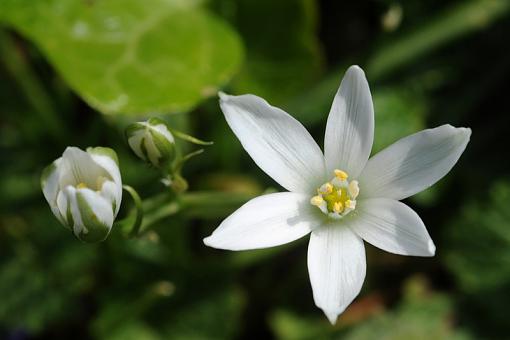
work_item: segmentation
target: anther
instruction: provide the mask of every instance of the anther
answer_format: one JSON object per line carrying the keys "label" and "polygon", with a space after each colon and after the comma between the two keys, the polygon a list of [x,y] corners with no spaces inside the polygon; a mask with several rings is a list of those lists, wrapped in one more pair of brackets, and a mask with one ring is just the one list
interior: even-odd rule
{"label": "anther", "polygon": [[337,169],[335,169],[334,172],[335,176],[339,179],[342,180],[342,181],[347,179],[348,178],[348,174],[344,171]]}
{"label": "anther", "polygon": [[324,202],[324,199],[319,195],[312,197],[310,201],[311,204],[318,207]]}
{"label": "anther", "polygon": [[328,194],[332,193],[333,189],[333,185],[329,182],[324,184],[319,188],[319,192],[322,194]]}
{"label": "anther", "polygon": [[355,209],[356,203],[356,201],[348,200],[345,201],[345,206],[350,209]]}
{"label": "anther", "polygon": [[341,213],[343,210],[343,206],[341,202],[335,202],[333,206],[333,211],[337,213]]}
{"label": "anther", "polygon": [[348,187],[350,196],[355,200],[359,193],[359,186],[358,181],[354,180],[350,182]]}

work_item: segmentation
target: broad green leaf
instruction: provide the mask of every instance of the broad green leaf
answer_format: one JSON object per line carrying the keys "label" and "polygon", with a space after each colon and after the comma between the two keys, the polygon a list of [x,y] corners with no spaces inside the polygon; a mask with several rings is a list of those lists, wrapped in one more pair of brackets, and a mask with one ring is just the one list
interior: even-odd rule
{"label": "broad green leaf", "polygon": [[6,0],[0,3],[0,20],[15,28],[36,44],[71,87],[93,107],[105,113],[119,113],[146,114],[152,112],[180,112],[189,110],[202,99],[216,93],[218,87],[227,82],[239,66],[243,55],[241,43],[235,32],[225,23],[206,10],[198,6],[197,1],[165,0],[113,0],[93,1],[71,0]]}

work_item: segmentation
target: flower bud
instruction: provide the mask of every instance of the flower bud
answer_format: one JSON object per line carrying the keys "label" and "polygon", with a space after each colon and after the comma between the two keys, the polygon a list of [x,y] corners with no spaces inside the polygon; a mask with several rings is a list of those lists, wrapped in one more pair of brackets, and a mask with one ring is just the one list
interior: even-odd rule
{"label": "flower bud", "polygon": [[41,179],[41,184],[44,195],[53,213],[64,226],[70,229],[77,238],[85,242],[96,242],[103,241],[108,235],[121,205],[122,193],[122,185],[117,156],[112,149],[102,147],[88,148],[86,152],[76,147],[67,147],[61,158],[56,160],[44,170]]}
{"label": "flower bud", "polygon": [[126,132],[126,137],[131,148],[138,157],[158,168],[163,168],[169,165],[174,160],[175,154],[175,141],[173,136],[168,129],[164,121],[157,118],[151,118],[147,121],[134,123],[127,127]]}

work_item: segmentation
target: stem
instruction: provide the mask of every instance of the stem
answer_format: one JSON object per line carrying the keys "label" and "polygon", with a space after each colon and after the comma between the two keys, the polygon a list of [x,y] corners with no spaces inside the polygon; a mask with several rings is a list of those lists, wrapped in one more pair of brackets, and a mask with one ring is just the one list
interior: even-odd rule
{"label": "stem", "polygon": [[192,136],[175,129],[168,127],[167,127],[172,134],[176,137],[194,144],[207,146],[205,145],[211,145],[214,143],[211,141],[204,141]]}
{"label": "stem", "polygon": [[[146,214],[141,229],[142,234],[151,229],[153,225],[167,217],[181,213],[189,217],[200,218],[213,218],[222,217],[231,212],[255,196],[252,194],[223,192],[194,192],[190,193],[185,193],[177,197],[170,195],[161,195],[147,201],[147,205],[155,208]],[[158,207],[154,207],[154,202],[158,202]]]}
{"label": "stem", "polygon": [[127,185],[123,185],[123,189],[129,193],[133,200],[135,204],[135,212],[136,210],[135,220],[131,228],[131,230],[129,234],[129,237],[134,237],[138,236],[142,222],[144,213],[143,210],[142,201],[140,197],[136,191],[132,187]]}

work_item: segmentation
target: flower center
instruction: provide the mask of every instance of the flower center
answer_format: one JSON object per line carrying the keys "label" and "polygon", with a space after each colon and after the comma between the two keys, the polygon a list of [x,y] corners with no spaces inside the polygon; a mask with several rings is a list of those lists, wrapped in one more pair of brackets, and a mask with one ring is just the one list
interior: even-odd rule
{"label": "flower center", "polygon": [[348,174],[344,171],[336,169],[334,172],[334,177],[329,181],[320,186],[317,190],[317,195],[312,197],[310,201],[311,204],[318,207],[323,213],[333,218],[342,218],[356,208],[356,198],[359,194],[359,186],[357,180],[348,181]]}
{"label": "flower center", "polygon": [[103,189],[102,188],[103,184],[109,179],[103,176],[99,176],[95,181],[96,182],[92,185],[83,181],[81,181],[77,184],[75,186],[76,189],[86,189],[86,188],[99,192]]}

